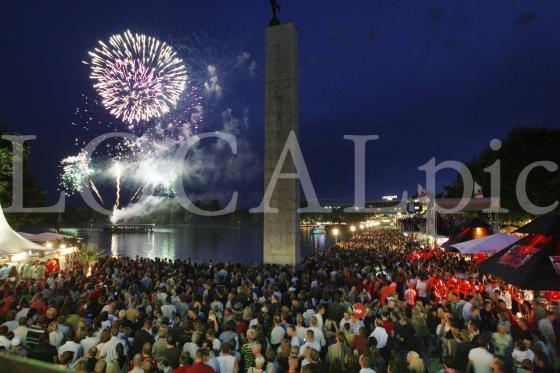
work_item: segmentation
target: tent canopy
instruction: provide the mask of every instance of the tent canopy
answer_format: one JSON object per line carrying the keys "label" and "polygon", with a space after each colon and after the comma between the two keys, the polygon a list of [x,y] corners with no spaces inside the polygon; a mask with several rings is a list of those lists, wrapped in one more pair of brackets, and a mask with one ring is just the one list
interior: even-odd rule
{"label": "tent canopy", "polygon": [[71,239],[74,237],[51,232],[45,232],[37,234],[33,234],[21,232],[17,233],[24,237],[33,242],[40,243],[51,241],[51,242],[60,241],[67,239]]}
{"label": "tent canopy", "polygon": [[487,236],[477,239],[450,245],[451,247],[456,249],[463,254],[495,253],[500,251],[521,239],[520,237],[504,234],[492,234],[494,235]]}
{"label": "tent canopy", "polygon": [[23,252],[34,251],[39,251],[43,252],[52,250],[30,241],[14,231],[10,226],[6,219],[0,205],[0,256],[15,255]]}
{"label": "tent canopy", "polygon": [[452,237],[446,242],[443,245],[444,248],[450,248],[459,243],[468,241],[486,236],[490,234],[491,227],[488,223],[480,219],[474,218],[476,219],[472,219],[463,225],[460,232],[456,235]]}

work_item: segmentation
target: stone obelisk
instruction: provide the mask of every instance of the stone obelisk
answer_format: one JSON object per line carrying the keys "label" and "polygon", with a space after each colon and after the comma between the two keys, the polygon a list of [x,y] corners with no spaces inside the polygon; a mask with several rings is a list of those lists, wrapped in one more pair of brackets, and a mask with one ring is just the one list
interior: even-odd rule
{"label": "stone obelisk", "polygon": [[[290,132],[294,131],[297,135],[299,130],[298,85],[298,53],[297,30],[295,23],[283,23],[269,26],[266,31],[265,98],[266,103],[265,114],[265,143],[264,186],[266,191],[271,176]],[[264,251],[263,259],[265,263],[285,264],[294,265],[298,263],[300,258],[300,233],[298,208],[300,203],[299,192],[299,180],[291,179],[279,179],[271,199],[270,207],[279,209],[278,213],[264,213]],[[286,168],[281,172],[294,172],[293,162],[288,156],[285,162]]]}

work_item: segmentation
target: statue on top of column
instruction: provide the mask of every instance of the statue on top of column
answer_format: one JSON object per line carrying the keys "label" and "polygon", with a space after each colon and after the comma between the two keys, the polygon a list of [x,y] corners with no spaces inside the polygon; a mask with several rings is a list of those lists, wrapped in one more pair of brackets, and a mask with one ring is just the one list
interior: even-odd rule
{"label": "statue on top of column", "polygon": [[272,10],[272,18],[270,21],[269,26],[273,26],[281,24],[280,23],[279,19],[277,17],[277,12],[281,11],[281,6],[279,5],[277,0],[270,0],[270,2]]}

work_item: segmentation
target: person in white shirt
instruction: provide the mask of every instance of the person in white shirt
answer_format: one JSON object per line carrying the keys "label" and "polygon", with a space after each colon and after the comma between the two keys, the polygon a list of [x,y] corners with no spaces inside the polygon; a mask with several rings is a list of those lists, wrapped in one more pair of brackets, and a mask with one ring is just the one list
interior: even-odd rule
{"label": "person in white shirt", "polygon": [[57,352],[59,357],[65,352],[69,351],[73,353],[73,357],[72,361],[70,365],[76,361],[83,356],[83,350],[81,346],[78,342],[80,340],[76,336],[74,331],[70,330],[65,336],[66,342],[58,348]]}
{"label": "person in white shirt", "polygon": [[339,329],[342,330],[344,329],[344,325],[347,323],[350,324],[351,331],[354,323],[349,313],[348,312],[344,312],[343,317],[339,324]]}
{"label": "person in white shirt", "polygon": [[297,335],[295,327],[293,325],[289,325],[286,332],[287,335],[290,339],[290,344],[291,346],[295,346],[299,348],[302,342],[298,336]]}
{"label": "person in white shirt", "polygon": [[304,319],[302,315],[298,314],[296,317],[296,324],[295,328],[297,336],[302,342],[305,341],[306,337],[306,333],[307,329],[304,325]]}
{"label": "person in white shirt", "polygon": [[224,343],[221,348],[221,354],[217,358],[220,373],[236,373],[238,370],[238,362],[235,356],[231,355],[230,347],[231,347],[229,343]]}
{"label": "person in white shirt", "polygon": [[314,316],[316,317],[317,321],[317,327],[320,329],[322,329],[324,324],[323,321],[323,315],[324,315],[326,311],[324,306],[322,305],[318,305],[317,308],[317,312]]}
{"label": "person in white shirt", "polygon": [[26,343],[26,340],[28,328],[26,325],[27,319],[24,317],[18,319],[19,321],[19,325],[14,331],[14,336],[17,336],[21,338],[24,344]]}
{"label": "person in white shirt", "polygon": [[358,335],[361,328],[365,327],[365,326],[362,319],[358,319],[354,318],[352,319],[353,323],[351,325],[351,329],[353,334],[356,335]]}
{"label": "person in white shirt", "polygon": [[383,323],[382,319],[376,319],[375,322],[375,328],[371,334],[370,333],[370,337],[374,337],[376,339],[377,343],[377,344],[376,348],[381,349],[385,347],[388,339],[388,334],[386,330],[382,327]]}
{"label": "person in white shirt", "polygon": [[276,347],[281,344],[283,340],[285,335],[285,331],[283,327],[281,326],[280,325],[280,317],[276,315],[273,318],[274,327],[272,328],[270,338],[270,342],[272,346]]}
{"label": "person in white shirt", "polygon": [[316,350],[317,351],[321,352],[321,347],[319,343],[315,341],[315,338],[313,330],[310,327],[307,331],[306,336],[306,342],[301,346],[299,350],[298,357],[301,358],[304,354],[307,348],[311,348]]}
{"label": "person in white shirt", "polygon": [[524,341],[517,341],[514,349],[512,353],[513,362],[516,369],[517,373],[524,373],[525,371],[522,365],[523,361],[527,359],[534,363],[535,358],[535,354],[532,350],[527,348]]}
{"label": "person in white shirt", "polygon": [[374,370],[369,367],[370,363],[369,358],[366,354],[362,354],[361,356],[360,354],[359,361],[360,369],[359,373],[376,373]]}
{"label": "person in white shirt", "polygon": [[468,362],[467,371],[471,370],[475,373],[491,373],[492,370],[491,367],[494,357],[488,350],[488,342],[486,337],[479,335],[477,339],[477,343],[478,347],[470,350],[468,356]]}
{"label": "person in white shirt", "polygon": [[416,287],[417,293],[418,298],[419,298],[424,301],[427,299],[427,284],[426,282],[421,280],[422,279],[418,279],[416,283]]}
{"label": "person in white shirt", "polygon": [[184,352],[188,352],[191,357],[197,356],[196,355],[196,351],[200,348],[198,344],[200,339],[200,334],[196,333],[193,333],[191,337],[191,342],[188,342],[183,345],[182,351]]}
{"label": "person in white shirt", "polygon": [[171,298],[167,295],[165,302],[165,304],[161,306],[161,309],[162,315],[170,320],[172,320],[177,311],[176,306],[172,304],[171,303]]}
{"label": "person in white shirt", "polygon": [[473,308],[473,296],[469,294],[466,298],[466,302],[463,306],[462,311],[462,316],[464,321],[470,321],[472,317],[471,313]]}
{"label": "person in white shirt", "polygon": [[[318,327],[317,323],[317,319],[314,315],[311,319],[311,325],[308,329],[308,330],[312,330],[314,333],[315,342],[319,343],[320,346],[323,347],[326,345],[326,340],[323,331]],[[318,351],[321,352],[320,348]]]}
{"label": "person in white shirt", "polygon": [[49,336],[49,340],[50,344],[57,348],[59,348],[62,344],[64,340],[64,334],[59,330],[57,322],[51,322],[48,328]]}
{"label": "person in white shirt", "polygon": [[9,351],[10,349],[11,343],[9,339],[5,336],[8,334],[8,328],[5,326],[0,326],[0,346],[4,347],[6,351]]}
{"label": "person in white shirt", "polygon": [[87,337],[81,340],[80,343],[84,352],[85,352],[89,351],[91,347],[94,347],[98,345],[100,341],[99,338],[93,335],[93,329],[91,326],[87,328]]}
{"label": "person in white shirt", "polygon": [[103,345],[99,355],[100,359],[104,357],[108,360],[117,360],[119,356],[116,349],[117,344],[122,344],[124,348],[125,354],[127,353],[127,346],[124,340],[119,337],[119,332],[118,328],[114,327],[111,330],[111,339]]}
{"label": "person in white shirt", "polygon": [[5,322],[1,325],[8,327],[8,332],[12,332],[13,331],[19,326],[19,322],[17,320],[15,311],[11,310],[7,313],[6,319],[9,320]]}
{"label": "person in white shirt", "polygon": [[22,318],[26,318],[29,312],[30,308],[29,307],[25,307],[16,313],[16,320],[20,320]]}
{"label": "person in white shirt", "polygon": [[109,314],[107,315],[111,315],[113,314],[116,303],[115,299],[111,298],[103,307],[101,310],[101,313],[106,312]]}

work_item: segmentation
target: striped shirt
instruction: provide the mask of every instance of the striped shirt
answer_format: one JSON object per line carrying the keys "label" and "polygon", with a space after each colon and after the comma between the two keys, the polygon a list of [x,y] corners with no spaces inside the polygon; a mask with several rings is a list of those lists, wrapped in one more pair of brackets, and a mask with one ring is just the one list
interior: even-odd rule
{"label": "striped shirt", "polygon": [[247,372],[250,367],[254,366],[255,358],[254,353],[253,355],[252,349],[253,343],[251,342],[243,345],[240,350],[242,356],[243,366],[244,371]]}

